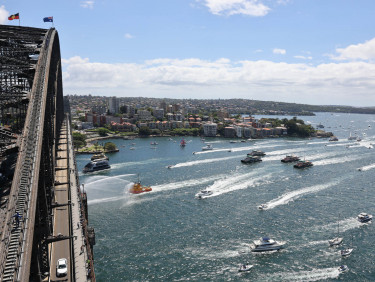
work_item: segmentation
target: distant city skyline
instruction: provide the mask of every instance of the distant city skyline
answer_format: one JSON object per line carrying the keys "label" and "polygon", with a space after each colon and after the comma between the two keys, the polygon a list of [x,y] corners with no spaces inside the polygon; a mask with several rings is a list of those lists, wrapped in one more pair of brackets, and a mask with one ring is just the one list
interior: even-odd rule
{"label": "distant city skyline", "polygon": [[198,99],[226,99],[237,98],[323,105],[375,106],[375,32],[372,28],[374,24],[375,1],[369,0],[359,1],[321,0],[310,1],[292,0],[172,0],[160,1],[143,0],[133,1],[48,1],[44,0],[26,1],[5,1],[0,4],[0,24],[19,25],[18,20],[7,21],[10,15],[19,13],[21,25],[45,28],[51,27],[51,23],[43,23],[43,17],[53,17],[54,25],[59,32],[63,67],[64,94],[86,94],[123,97],[187,98]]}

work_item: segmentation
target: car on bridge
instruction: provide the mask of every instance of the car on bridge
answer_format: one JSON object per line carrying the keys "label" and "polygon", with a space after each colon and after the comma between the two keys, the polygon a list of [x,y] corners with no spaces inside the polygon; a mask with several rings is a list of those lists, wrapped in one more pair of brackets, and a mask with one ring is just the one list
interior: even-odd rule
{"label": "car on bridge", "polygon": [[67,264],[67,260],[66,258],[62,258],[57,261],[56,270],[56,275],[57,277],[66,276],[68,271]]}

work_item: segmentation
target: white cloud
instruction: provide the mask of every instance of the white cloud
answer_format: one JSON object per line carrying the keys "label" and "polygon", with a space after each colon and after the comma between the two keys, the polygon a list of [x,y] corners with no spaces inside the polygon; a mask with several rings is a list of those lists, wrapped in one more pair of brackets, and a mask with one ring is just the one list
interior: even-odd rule
{"label": "white cloud", "polygon": [[204,4],[204,5],[208,7],[211,13],[217,15],[225,15],[229,16],[239,14],[258,17],[267,15],[270,10],[270,8],[262,3],[261,1],[257,0],[201,0]]}
{"label": "white cloud", "polygon": [[91,93],[95,95],[138,96],[182,98],[243,98],[263,100],[271,100],[317,104],[335,104],[375,106],[373,97],[375,64],[360,62],[323,64],[315,66],[304,64],[277,63],[269,61],[242,61],[234,62],[224,58],[213,61],[209,61],[193,58],[180,60],[166,58],[149,60],[139,64],[134,63],[112,64],[91,62],[78,56],[63,60],[64,93],[73,93],[84,94]]}
{"label": "white cloud", "polygon": [[348,47],[344,48],[337,48],[336,51],[339,55],[337,56],[332,56],[333,59],[340,60],[368,60],[375,59],[375,38],[374,38],[370,40],[356,45],[349,45]]}
{"label": "white cloud", "polygon": [[295,56],[294,57],[294,58],[299,59],[308,60],[312,60],[312,57],[311,56],[307,56],[297,55]]}
{"label": "white cloud", "polygon": [[94,1],[90,0],[86,0],[88,1],[82,1],[81,3],[81,7],[86,8],[93,9],[94,5]]}
{"label": "white cloud", "polygon": [[9,14],[10,13],[6,10],[4,5],[3,5],[1,6],[0,7],[0,24],[5,24],[7,21]]}
{"label": "white cloud", "polygon": [[127,39],[132,39],[134,36],[129,33],[127,33],[123,36]]}
{"label": "white cloud", "polygon": [[278,54],[285,55],[286,54],[286,50],[284,49],[275,48],[274,50],[273,48],[273,52],[274,54]]}

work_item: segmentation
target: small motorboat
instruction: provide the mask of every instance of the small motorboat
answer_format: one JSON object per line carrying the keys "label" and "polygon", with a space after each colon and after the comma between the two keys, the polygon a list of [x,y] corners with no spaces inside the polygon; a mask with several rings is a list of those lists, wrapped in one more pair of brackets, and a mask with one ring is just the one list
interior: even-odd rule
{"label": "small motorboat", "polygon": [[196,198],[201,199],[205,198],[213,194],[213,192],[208,190],[204,190],[200,191],[200,192],[196,194]]}
{"label": "small motorboat", "polygon": [[260,210],[264,210],[267,209],[268,205],[267,207],[267,204],[262,204],[258,206],[259,211]]}
{"label": "small motorboat", "polygon": [[155,141],[154,141],[149,144],[153,145],[157,145],[159,144]]}
{"label": "small motorboat", "polygon": [[213,150],[213,148],[211,144],[208,144],[204,147],[202,147],[202,151],[211,150]]}
{"label": "small motorboat", "polygon": [[255,265],[248,264],[244,264],[242,265],[241,265],[238,271],[239,272],[247,272],[251,270],[254,266]]}
{"label": "small motorboat", "polygon": [[167,168],[170,169],[174,166],[171,165],[168,165]]}
{"label": "small motorboat", "polygon": [[340,273],[343,273],[348,271],[349,269],[347,265],[341,265],[338,269]]}
{"label": "small motorboat", "polygon": [[347,248],[340,251],[342,257],[346,257],[350,255],[352,253],[353,249],[354,248]]}
{"label": "small motorboat", "polygon": [[368,222],[372,220],[372,215],[370,215],[366,213],[360,213],[357,218],[359,222],[364,223]]}

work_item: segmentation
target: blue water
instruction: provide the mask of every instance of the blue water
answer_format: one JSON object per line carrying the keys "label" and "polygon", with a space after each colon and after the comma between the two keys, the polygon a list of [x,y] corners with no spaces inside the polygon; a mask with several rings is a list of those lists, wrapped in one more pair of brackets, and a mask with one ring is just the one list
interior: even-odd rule
{"label": "blue water", "polygon": [[[339,138],[339,142],[330,142],[326,139],[273,138],[232,144],[228,139],[216,138],[206,138],[205,142],[213,145],[214,151],[201,152],[201,147],[206,145],[200,138],[186,137],[187,145],[184,149],[179,146],[180,138],[174,137],[175,142],[165,138],[126,140],[110,140],[119,146],[120,152],[109,155],[112,170],[88,175],[80,174],[80,180],[88,194],[89,204],[89,221],[96,231],[95,262],[95,273],[98,281],[318,281],[375,281],[374,224],[362,224],[355,220],[360,211],[375,215],[374,199],[375,149],[369,149],[375,142],[375,115],[364,115],[319,113],[314,117],[302,117],[306,122],[315,126],[321,122],[327,131],[331,131]],[[284,250],[268,254],[252,254],[248,244],[262,236],[268,236],[286,243]],[[294,169],[292,165],[279,162],[287,154],[294,154],[313,162],[315,166],[302,170]],[[260,163],[242,165],[240,160],[253,149],[263,150],[267,154]],[[152,192],[135,195],[126,193],[132,183],[137,180],[137,174],[144,185],[152,186]],[[341,258],[339,250],[350,243],[353,235],[354,250],[349,258]],[[329,247],[328,240],[336,236],[338,231],[344,239],[343,247]],[[238,274],[238,265],[246,262],[256,265],[250,273]],[[196,200],[195,194],[205,188],[213,191],[213,195],[204,200]],[[89,159],[89,155],[77,155],[77,162],[80,171]],[[346,140],[350,133],[361,135],[363,141],[359,142]],[[337,269],[342,264],[348,265],[350,272],[339,274]],[[269,209],[258,211],[257,206],[267,202]],[[129,150],[134,141],[136,150]],[[157,146],[149,145],[155,139]]]}

